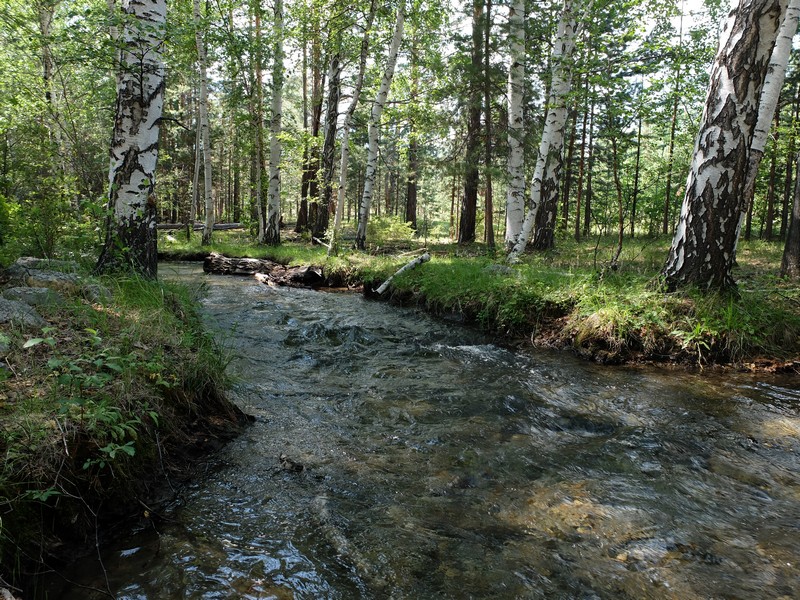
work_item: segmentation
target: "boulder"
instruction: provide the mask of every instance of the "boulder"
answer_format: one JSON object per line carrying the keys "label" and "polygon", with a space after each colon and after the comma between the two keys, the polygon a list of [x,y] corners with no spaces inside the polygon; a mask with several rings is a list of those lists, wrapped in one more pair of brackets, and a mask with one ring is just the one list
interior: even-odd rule
{"label": "boulder", "polygon": [[13,287],[5,290],[0,295],[7,300],[14,300],[22,302],[31,306],[50,306],[63,304],[64,300],[63,296],[59,293],[48,288],[30,287]]}
{"label": "boulder", "polygon": [[23,325],[35,327],[43,327],[48,323],[29,305],[19,301],[0,298],[0,323],[8,323],[15,322]]}

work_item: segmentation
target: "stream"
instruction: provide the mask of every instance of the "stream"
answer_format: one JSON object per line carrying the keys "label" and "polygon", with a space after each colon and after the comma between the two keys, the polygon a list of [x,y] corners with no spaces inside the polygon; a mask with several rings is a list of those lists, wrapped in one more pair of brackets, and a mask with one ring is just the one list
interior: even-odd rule
{"label": "stream", "polygon": [[[583,362],[565,352],[509,351],[474,330],[415,311],[364,300],[360,295],[268,287],[251,279],[203,275],[199,264],[163,264],[160,275],[207,285],[202,307],[205,322],[231,356],[232,398],[257,421],[216,456],[205,477],[188,487],[170,522],[136,531],[106,551],[102,572],[96,560],[79,563],[70,574],[82,585],[111,590],[119,599],[385,599],[481,598],[568,599],[752,599],[800,598],[800,381],[796,378],[678,372],[640,367],[603,367]],[[105,597],[75,586],[59,596],[70,600]]]}

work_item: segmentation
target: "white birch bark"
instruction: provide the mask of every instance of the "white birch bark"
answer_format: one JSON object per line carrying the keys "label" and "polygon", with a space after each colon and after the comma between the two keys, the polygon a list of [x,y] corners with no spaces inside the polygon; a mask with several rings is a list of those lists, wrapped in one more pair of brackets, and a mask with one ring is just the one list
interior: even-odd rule
{"label": "white birch bark", "polygon": [[274,38],[270,135],[269,181],[268,183],[265,243],[277,246],[280,242],[280,170],[281,148],[280,136],[282,123],[283,59],[283,0],[274,0],[274,11],[273,34]]}
{"label": "white birch bark", "polygon": [[508,181],[506,204],[506,225],[505,242],[508,249],[513,248],[521,232],[525,213],[524,146],[523,98],[524,94],[525,62],[525,33],[524,16],[525,4],[524,0],[514,0],[509,8],[509,34],[510,62],[508,78],[508,135],[509,155],[507,167]]}
{"label": "white birch bark", "polygon": [[202,158],[201,141],[202,132],[201,127],[201,122],[199,118],[199,111],[196,117],[195,138],[195,150],[192,185],[192,193],[190,201],[189,214],[187,226],[187,240],[190,240],[194,230],[194,226],[197,215],[197,208],[199,197],[199,178]]}
{"label": "white birch bark", "polygon": [[202,29],[203,27],[199,0],[193,0],[193,15],[195,30],[195,39],[198,58],[199,82],[199,100],[198,104],[203,158],[205,219],[202,237],[202,245],[210,244],[215,220],[212,181],[212,152],[210,142],[210,130],[208,114],[208,95],[207,58]]}
{"label": "white birch bark", "polygon": [[399,269],[379,286],[379,287],[373,291],[379,295],[387,289],[395,277],[409,270],[411,270],[424,263],[430,261],[431,257],[430,253],[424,253],[424,254],[411,261]]}
{"label": "white birch bark", "polygon": [[792,47],[792,41],[798,27],[798,18],[800,14],[800,0],[789,0],[785,15],[771,57],[768,70],[760,96],[758,118],[750,147],[746,180],[744,189],[745,201],[743,205],[737,232],[737,240],[750,205],[753,201],[758,171],[780,96]]}
{"label": "white birch bark", "polygon": [[369,49],[370,35],[375,13],[376,0],[371,1],[370,10],[362,39],[359,61],[359,68],[351,101],[344,115],[342,131],[340,168],[333,228],[328,254],[338,256],[338,242],[341,231],[347,182],[347,174],[349,159],[349,138],[352,119],[358,104],[363,85]]}
{"label": "white birch bark", "polygon": [[146,276],[153,277],[157,276],[155,179],[161,118],[163,109],[165,83],[162,53],[166,19],[166,0],[122,0],[121,9],[130,16],[120,34],[120,72],[117,82],[117,95],[114,125],[110,151],[109,186],[109,215],[106,226],[106,240],[97,264],[98,272],[129,267]]}
{"label": "white birch bark", "polygon": [[668,291],[680,286],[695,285],[705,289],[734,287],[735,283],[731,273],[740,217],[744,204],[744,190],[749,154],[759,110],[759,101],[788,0],[740,0],[730,13],[711,72],[708,93],[697,139],[679,220],[662,276]]}
{"label": "white birch bark", "polygon": [[381,118],[385,105],[391,83],[393,77],[403,33],[404,23],[404,0],[401,0],[398,10],[396,23],[387,58],[387,62],[376,98],[373,104],[368,129],[368,149],[364,188],[359,210],[359,220],[356,239],[358,249],[365,249],[367,225],[377,168],[378,142]]}
{"label": "white birch bark", "polygon": [[549,194],[557,192],[562,164],[561,155],[564,143],[567,110],[566,99],[571,87],[571,60],[577,37],[578,21],[575,16],[575,0],[565,0],[559,21],[552,56],[552,80],[545,123],[541,141],[539,146],[534,174],[531,186],[530,205],[522,225],[522,229],[508,257],[509,262],[516,262],[524,251],[530,239],[544,198]]}

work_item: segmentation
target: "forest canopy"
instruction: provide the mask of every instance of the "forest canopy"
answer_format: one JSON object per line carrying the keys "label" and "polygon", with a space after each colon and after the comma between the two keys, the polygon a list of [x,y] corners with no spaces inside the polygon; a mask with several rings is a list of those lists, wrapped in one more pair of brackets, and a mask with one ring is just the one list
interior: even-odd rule
{"label": "forest canopy", "polygon": [[[145,109],[154,122],[132,130],[156,132],[157,170],[141,175],[130,187],[150,186],[139,211],[150,215],[138,235],[146,236],[158,223],[204,223],[203,243],[210,243],[215,222],[241,223],[259,243],[280,244],[280,223],[339,251],[339,234],[367,248],[369,218],[406,226],[420,238],[505,248],[515,257],[529,244],[538,251],[555,248],[559,238],[618,234],[619,240],[674,233],[709,85],[709,76],[730,7],[716,0],[503,2],[358,1],[347,5],[321,0],[258,2],[139,2],[164,8],[163,23],[147,25],[129,1],[5,0],[0,9],[0,170],[0,253],[8,259],[23,254],[97,256],[101,247],[134,248],[130,230],[114,242],[108,232],[123,185],[109,169],[109,136],[112,132],[112,154],[121,165],[121,92],[158,71],[161,115]],[[753,200],[745,207],[741,236],[774,240],[787,238],[796,178],[797,57],[791,55],[754,182]],[[731,12],[755,14],[774,5],[783,19],[788,3],[736,2]],[[155,261],[155,236],[144,253],[131,261]]]}

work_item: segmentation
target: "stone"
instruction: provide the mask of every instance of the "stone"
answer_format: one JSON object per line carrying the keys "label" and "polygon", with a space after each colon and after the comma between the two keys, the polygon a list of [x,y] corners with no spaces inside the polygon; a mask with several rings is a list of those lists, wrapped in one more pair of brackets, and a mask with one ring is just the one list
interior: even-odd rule
{"label": "stone", "polygon": [[104,286],[97,284],[87,284],[83,286],[82,292],[85,299],[93,303],[104,304],[109,302],[112,300],[113,296],[112,292]]}
{"label": "stone", "polygon": [[71,272],[76,272],[79,268],[77,263],[73,261],[50,259],[43,259],[31,257],[21,257],[16,260],[14,264],[26,269],[45,270],[49,270],[56,269]]}
{"label": "stone", "polygon": [[29,326],[38,327],[43,327],[48,323],[32,308],[28,304],[15,300],[11,300],[4,298],[0,298],[0,323],[9,323],[14,322]]}
{"label": "stone", "polygon": [[30,287],[14,287],[4,290],[1,294],[3,298],[23,302],[31,306],[50,306],[63,304],[64,300],[63,296],[57,292],[48,288]]}
{"label": "stone", "polygon": [[31,270],[25,278],[25,284],[31,287],[51,288],[50,289],[69,294],[78,294],[81,290],[81,285],[79,279],[76,275],[69,273],[63,273],[55,271],[49,271]]}

